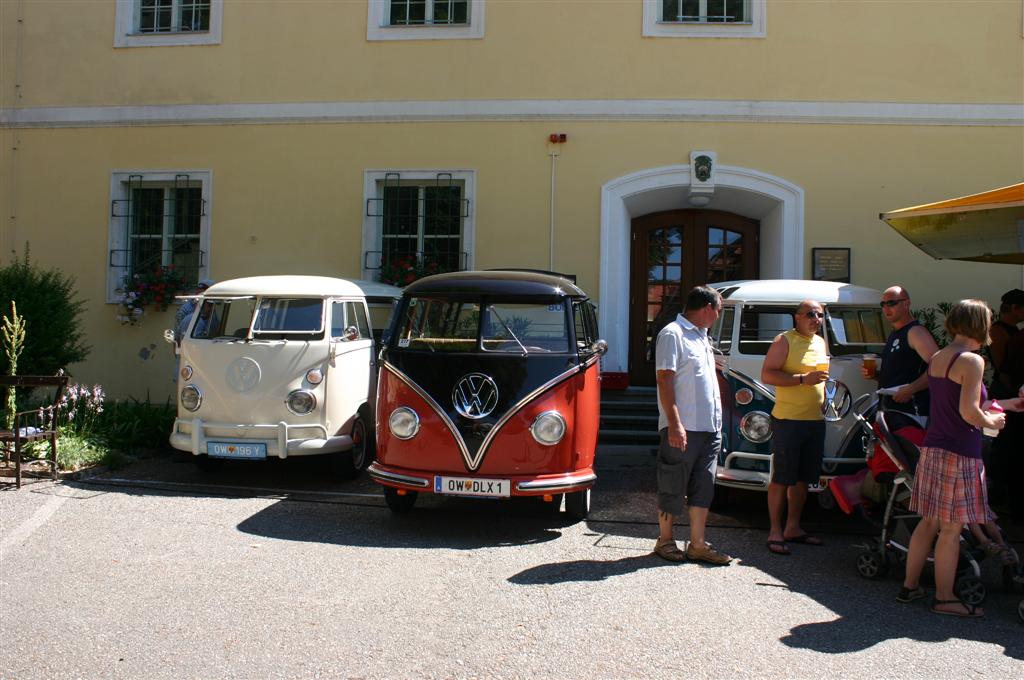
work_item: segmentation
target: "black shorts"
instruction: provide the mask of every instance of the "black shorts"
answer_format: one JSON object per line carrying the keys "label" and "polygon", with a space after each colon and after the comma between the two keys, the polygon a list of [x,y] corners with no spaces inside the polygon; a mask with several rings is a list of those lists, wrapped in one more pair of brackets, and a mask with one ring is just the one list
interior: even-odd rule
{"label": "black shorts", "polygon": [[684,507],[709,508],[713,499],[718,456],[721,450],[721,432],[687,431],[687,448],[683,450],[670,446],[668,442],[668,429],[663,427],[660,431],[661,442],[657,465],[658,507],[660,511],[675,515],[682,515]]}
{"label": "black shorts", "polygon": [[812,484],[818,483],[820,477],[825,439],[825,421],[784,420],[772,417],[772,440],[773,468],[771,482],[778,484],[788,486],[801,482]]}

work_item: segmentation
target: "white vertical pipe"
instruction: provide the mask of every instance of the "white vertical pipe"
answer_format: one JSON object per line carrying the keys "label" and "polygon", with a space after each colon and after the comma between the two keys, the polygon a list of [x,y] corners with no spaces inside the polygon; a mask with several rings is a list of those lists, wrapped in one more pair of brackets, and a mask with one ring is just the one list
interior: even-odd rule
{"label": "white vertical pipe", "polygon": [[550,190],[549,223],[549,233],[550,237],[549,250],[549,271],[556,271],[555,266],[555,215],[556,193],[556,158],[558,154],[553,150],[548,153],[551,159],[550,178],[551,183]]}

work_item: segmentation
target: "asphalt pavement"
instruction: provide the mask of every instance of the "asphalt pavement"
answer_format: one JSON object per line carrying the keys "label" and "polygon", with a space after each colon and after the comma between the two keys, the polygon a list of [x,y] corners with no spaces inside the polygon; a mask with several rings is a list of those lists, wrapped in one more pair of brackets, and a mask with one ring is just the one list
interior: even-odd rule
{"label": "asphalt pavement", "polygon": [[984,620],[964,620],[930,614],[926,600],[903,606],[895,601],[899,572],[868,581],[855,572],[856,556],[873,531],[865,522],[810,505],[805,527],[826,539],[825,547],[794,546],[791,557],[771,556],[764,547],[766,518],[761,494],[734,493],[727,508],[711,513],[709,539],[738,559],[729,567],[666,563],[651,554],[655,534],[654,463],[650,451],[618,448],[599,452],[599,480],[589,521],[575,523],[535,503],[422,497],[411,515],[392,515],[377,487],[366,478],[336,484],[317,460],[228,463],[218,474],[202,473],[184,456],[160,455],[89,479],[59,482],[33,481],[19,490],[0,488],[0,678],[108,677],[129,678],[402,677],[592,678],[765,677],[1021,677],[1024,673],[1024,626],[1016,617],[1021,594],[1002,591],[997,564],[984,563],[983,580],[989,587]]}

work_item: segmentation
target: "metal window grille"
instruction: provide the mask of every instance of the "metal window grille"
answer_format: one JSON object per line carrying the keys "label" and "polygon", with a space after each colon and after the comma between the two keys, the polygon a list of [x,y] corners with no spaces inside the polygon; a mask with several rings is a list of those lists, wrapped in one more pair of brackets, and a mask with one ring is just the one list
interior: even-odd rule
{"label": "metal window grille", "polygon": [[189,175],[177,175],[172,183],[160,182],[147,182],[142,175],[131,175],[125,185],[125,198],[112,201],[112,216],[121,222],[127,248],[111,250],[109,265],[120,271],[122,280],[127,280],[135,273],[172,266],[190,281],[198,280],[200,269],[205,266],[205,254],[200,248],[201,219],[206,215],[201,183],[190,180]]}
{"label": "metal window grille", "polygon": [[469,0],[391,0],[389,11],[389,25],[396,26],[421,25],[468,25],[468,12]]}
{"label": "metal window grille", "polygon": [[662,0],[662,22],[671,23],[747,23],[751,22],[749,0]]}
{"label": "metal window grille", "polygon": [[138,6],[137,16],[138,18],[137,33],[169,33],[209,31],[211,0],[137,0]]}
{"label": "metal window grille", "polygon": [[380,251],[368,251],[363,258],[367,269],[381,269],[402,261],[427,271],[456,271],[466,269],[469,255],[463,250],[464,220],[469,216],[469,200],[463,196],[464,186],[447,173],[438,174],[433,182],[403,181],[398,173],[387,173],[379,189],[379,196],[367,200],[367,216],[380,218]]}

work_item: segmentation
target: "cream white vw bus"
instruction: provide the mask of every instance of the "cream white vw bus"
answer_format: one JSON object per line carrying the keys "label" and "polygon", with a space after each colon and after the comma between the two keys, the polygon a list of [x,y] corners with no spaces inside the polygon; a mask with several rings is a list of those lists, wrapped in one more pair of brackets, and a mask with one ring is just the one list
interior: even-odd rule
{"label": "cream white vw bus", "polygon": [[211,286],[195,299],[196,311],[179,341],[178,408],[170,442],[174,448],[191,453],[202,469],[216,468],[227,459],[250,460],[316,455],[331,455],[334,470],[340,478],[352,478],[374,458],[375,331],[379,338],[401,289],[377,283],[313,276],[260,276],[225,281]]}

